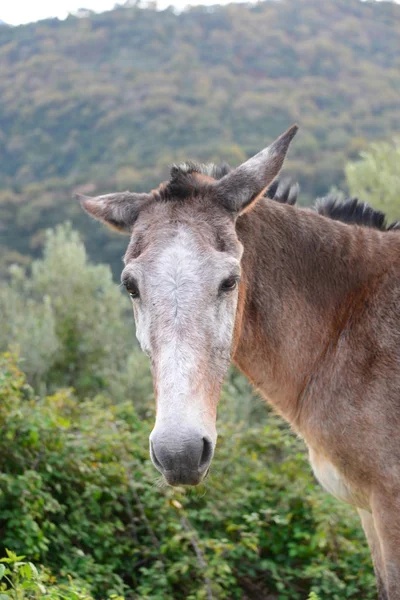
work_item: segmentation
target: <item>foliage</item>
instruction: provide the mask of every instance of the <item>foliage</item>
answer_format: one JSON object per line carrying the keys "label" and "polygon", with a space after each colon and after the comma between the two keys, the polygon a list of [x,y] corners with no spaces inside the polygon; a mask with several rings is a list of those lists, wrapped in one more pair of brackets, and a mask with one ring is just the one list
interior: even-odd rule
{"label": "foliage", "polygon": [[[14,553],[6,549],[6,557],[0,560],[0,600],[71,600],[93,600],[93,597],[90,595],[70,578],[67,584],[56,584],[53,578],[43,570],[39,571],[32,562],[24,560],[25,556],[18,556]],[[123,600],[123,598],[112,595],[109,600]]]}
{"label": "foliage", "polygon": [[[68,390],[46,397],[37,397],[27,384],[12,355],[6,354],[0,361],[0,523],[2,553],[7,547],[33,561],[44,564],[62,585],[71,585],[66,598],[99,598],[123,596],[128,600],[201,599],[206,597],[234,599],[264,597],[270,592],[283,600],[304,599],[310,591],[331,600],[374,598],[374,584],[368,551],[358,522],[352,511],[330,498],[314,484],[302,445],[286,429],[276,417],[268,415],[263,423],[244,428],[243,423],[221,422],[219,442],[212,473],[204,489],[187,492],[155,485],[154,472],[148,457],[147,442],[152,420],[140,421],[131,401],[114,405],[105,397],[97,396],[94,400],[78,401]],[[86,581],[75,591],[67,576],[78,582]],[[49,598],[57,598],[57,587]],[[226,392],[221,403],[227,403]]]}
{"label": "foliage", "polygon": [[[111,386],[117,395],[116,373],[122,374],[125,366],[133,361],[135,357],[127,358],[134,347],[133,319],[129,313],[129,327],[127,327],[129,303],[112,280],[110,269],[102,265],[95,266],[88,263],[85,249],[77,234],[67,224],[47,233],[44,257],[33,262],[29,276],[26,268],[15,267],[10,270],[10,280],[0,285],[0,321],[4,324],[0,331],[0,349],[6,349],[8,345],[17,344],[31,382],[52,389],[58,386],[72,386],[80,393],[95,392]],[[120,384],[119,393],[124,393]]]}
{"label": "foliage", "polygon": [[0,27],[0,180],[1,264],[23,263],[39,253],[46,229],[69,218],[82,232],[91,257],[110,264],[117,275],[125,241],[95,226],[81,212],[72,192],[92,193],[130,188],[140,191],[150,189],[166,177],[167,164],[192,157],[202,160],[226,160],[235,165],[259,149],[296,120],[302,128],[289,157],[288,172],[300,180],[305,198],[314,198],[341,183],[344,163],[372,140],[388,139],[399,130],[398,105],[400,78],[398,43],[399,4],[354,0],[283,0],[219,7],[193,7],[175,15],[173,9],[158,11],[150,6],[120,6],[106,13],[49,20],[21,27]]}
{"label": "foliage", "polygon": [[346,168],[346,177],[351,194],[359,197],[387,214],[390,219],[396,220],[400,219],[400,176],[399,172],[400,156],[400,138],[392,143],[384,142],[371,144],[367,150],[361,153],[361,160],[348,164]]}

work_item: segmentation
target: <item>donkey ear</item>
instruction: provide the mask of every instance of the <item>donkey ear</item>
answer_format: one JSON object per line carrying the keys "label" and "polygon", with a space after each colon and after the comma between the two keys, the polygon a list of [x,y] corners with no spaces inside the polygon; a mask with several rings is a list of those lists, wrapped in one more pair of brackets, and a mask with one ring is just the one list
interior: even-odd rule
{"label": "donkey ear", "polygon": [[127,192],[115,193],[92,198],[78,194],[77,195],[83,209],[96,219],[101,221],[120,232],[126,233],[130,233],[141,209],[150,199],[152,195],[144,193],[140,194]]}
{"label": "donkey ear", "polygon": [[269,146],[226,175],[214,184],[218,197],[218,201],[233,213],[240,214],[251,207],[263,194],[265,190],[272,182],[279,173],[282,166],[290,144],[298,129],[298,125],[293,125]]}

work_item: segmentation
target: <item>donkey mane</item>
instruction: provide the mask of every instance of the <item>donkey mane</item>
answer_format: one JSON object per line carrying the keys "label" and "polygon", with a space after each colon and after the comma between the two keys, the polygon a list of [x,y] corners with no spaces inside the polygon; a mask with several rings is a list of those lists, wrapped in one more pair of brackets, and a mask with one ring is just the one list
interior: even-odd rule
{"label": "donkey mane", "polygon": [[[400,221],[396,221],[392,223],[388,224],[386,215],[381,211],[375,209],[365,202],[360,201],[355,197],[342,199],[340,194],[331,193],[324,197],[317,199],[313,208],[318,213],[331,219],[336,220],[350,224],[354,224],[377,229],[381,231],[400,230]],[[299,189],[298,183],[294,184],[289,180],[280,181],[276,179],[264,194],[268,198],[283,203],[293,205],[296,203]]]}
{"label": "donkey mane", "polygon": [[226,163],[222,163],[221,165],[217,165],[214,163],[197,163],[193,161],[188,161],[177,165],[173,165],[170,172],[171,176],[171,180],[173,180],[183,176],[195,173],[211,177],[217,180],[220,179],[232,170],[230,166]]}
{"label": "donkey mane", "polygon": [[381,211],[374,209],[365,202],[360,201],[356,198],[349,198],[342,200],[336,195],[332,193],[327,196],[316,201],[315,208],[318,213],[332,219],[341,221],[352,224],[356,224],[373,228],[383,231],[387,231],[396,229],[400,230],[400,221],[396,221],[390,224],[387,223],[386,215]]}
{"label": "donkey mane", "polygon": [[[381,231],[400,230],[400,220],[389,224],[386,215],[381,211],[375,209],[365,202],[361,201],[354,197],[342,199],[340,194],[331,193],[324,197],[317,199],[313,208],[317,213],[334,220],[377,229]],[[203,182],[197,175],[220,180],[232,170],[226,162],[219,165],[212,163],[205,164],[189,161],[177,165],[173,165],[171,169],[171,178],[167,184],[158,190],[159,198],[166,201],[176,198],[183,199],[192,193],[196,193],[202,186]],[[299,183],[294,183],[289,179],[276,179],[264,193],[264,197],[284,204],[295,205],[299,194]]]}
{"label": "donkey mane", "polygon": [[176,165],[172,165],[170,172],[170,179],[153,192],[158,200],[166,202],[178,200],[184,200],[192,195],[196,196],[198,192],[204,189],[205,180],[209,179],[220,180],[232,170],[226,163],[219,165],[212,163],[205,164],[188,161]]}
{"label": "donkey mane", "polygon": [[[313,208],[318,213],[331,219],[336,220],[350,224],[354,224],[377,229],[381,231],[400,230],[400,221],[396,221],[392,223],[387,223],[387,217],[383,212],[373,208],[367,203],[359,200],[355,197],[343,199],[340,194],[331,193],[324,197],[317,199]],[[298,183],[294,184],[289,180],[281,181],[275,180],[265,193],[266,197],[277,201],[283,203],[292,205],[296,203],[299,189]]]}
{"label": "donkey mane", "polygon": [[[368,203],[360,201],[355,197],[342,199],[340,194],[331,193],[324,197],[317,199],[313,208],[318,213],[331,219],[341,221],[350,224],[355,224],[377,229],[381,231],[400,230],[400,221],[396,221],[392,223],[388,224],[386,215],[382,212],[371,207]],[[292,205],[296,204],[298,195],[299,188],[298,183],[294,184],[289,180],[280,181],[275,179],[264,195],[268,198],[279,202]]]}

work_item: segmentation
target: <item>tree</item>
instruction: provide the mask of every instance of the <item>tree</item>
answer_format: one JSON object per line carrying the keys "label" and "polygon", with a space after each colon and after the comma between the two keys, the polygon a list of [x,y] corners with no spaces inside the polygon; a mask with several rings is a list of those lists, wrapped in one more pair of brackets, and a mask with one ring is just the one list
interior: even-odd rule
{"label": "tree", "polygon": [[346,178],[351,194],[379,209],[386,213],[390,219],[400,219],[400,214],[400,138],[391,142],[372,143],[368,150],[361,153],[361,160],[348,164],[346,168]]}
{"label": "tree", "polygon": [[130,314],[128,322],[129,303],[113,280],[109,267],[102,265],[93,265],[88,261],[85,248],[77,233],[67,224],[47,232],[43,258],[34,261],[30,270],[14,267],[10,269],[11,282],[0,286],[0,320],[3,324],[0,335],[0,348],[6,349],[8,345],[18,344],[24,367],[32,382],[42,381],[47,387],[70,386],[81,392],[99,391],[115,382],[116,373],[123,371],[128,359],[129,353],[134,347],[134,332],[133,319]]}

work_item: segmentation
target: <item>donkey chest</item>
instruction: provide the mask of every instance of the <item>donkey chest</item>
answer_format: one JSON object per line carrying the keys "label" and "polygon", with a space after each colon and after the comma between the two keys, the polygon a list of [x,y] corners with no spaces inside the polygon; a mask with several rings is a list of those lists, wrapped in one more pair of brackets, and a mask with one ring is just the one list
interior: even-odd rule
{"label": "donkey chest", "polygon": [[361,490],[356,489],[340,472],[332,462],[321,454],[309,449],[309,458],[315,476],[323,488],[329,493],[338,499],[346,503],[360,508],[369,509],[368,502]]}

